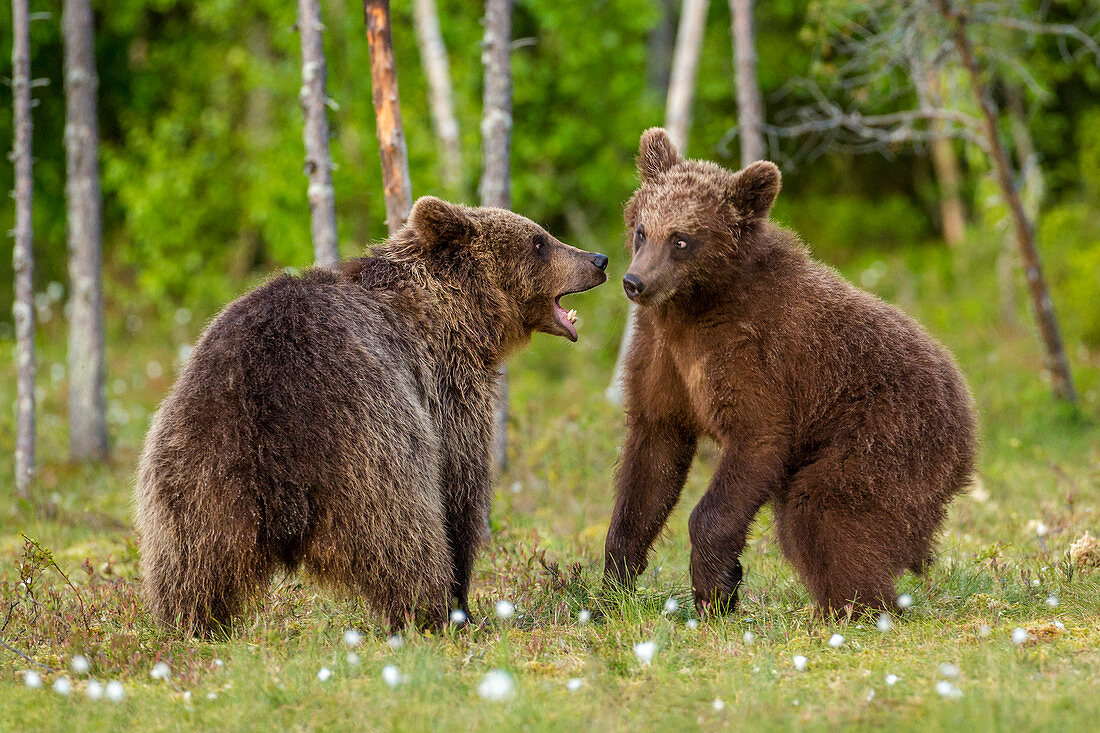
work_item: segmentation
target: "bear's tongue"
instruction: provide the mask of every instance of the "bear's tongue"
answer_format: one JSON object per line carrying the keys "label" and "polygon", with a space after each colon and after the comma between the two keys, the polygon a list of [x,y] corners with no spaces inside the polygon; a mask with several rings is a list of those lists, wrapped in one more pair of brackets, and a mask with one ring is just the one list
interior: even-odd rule
{"label": "bear's tongue", "polygon": [[558,303],[560,296],[553,301],[554,309],[554,315],[557,322],[561,325],[571,334],[571,338],[575,341],[577,338],[577,332],[574,324],[576,317],[575,311],[567,311]]}

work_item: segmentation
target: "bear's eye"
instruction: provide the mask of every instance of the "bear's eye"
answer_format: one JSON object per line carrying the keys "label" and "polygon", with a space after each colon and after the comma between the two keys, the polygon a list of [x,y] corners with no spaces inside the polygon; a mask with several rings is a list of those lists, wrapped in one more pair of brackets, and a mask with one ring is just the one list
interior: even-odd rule
{"label": "bear's eye", "polygon": [[533,241],[536,252],[541,252],[547,243],[546,238],[540,234],[535,236]]}
{"label": "bear's eye", "polygon": [[634,249],[636,249],[642,245],[645,241],[645,236],[644,227],[639,226],[635,229],[634,238]]}
{"label": "bear's eye", "polygon": [[687,248],[688,244],[685,239],[676,239],[675,245],[677,248],[682,250]]}

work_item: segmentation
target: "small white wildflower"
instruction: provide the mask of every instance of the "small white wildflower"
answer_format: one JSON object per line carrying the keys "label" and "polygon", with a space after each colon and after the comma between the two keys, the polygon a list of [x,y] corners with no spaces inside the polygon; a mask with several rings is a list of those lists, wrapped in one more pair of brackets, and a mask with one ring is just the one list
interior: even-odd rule
{"label": "small white wildflower", "polygon": [[942,663],[939,667],[939,671],[942,676],[950,678],[958,677],[959,673],[959,669],[956,665],[949,663]]}
{"label": "small white wildflower", "polygon": [[356,666],[360,663],[360,659],[359,655],[355,652],[349,652],[346,656],[346,660],[348,664],[352,666]]}
{"label": "small white wildflower", "polygon": [[353,648],[359,646],[362,642],[363,636],[357,629],[351,628],[345,631],[343,635],[343,643],[349,647]]}
{"label": "small white wildflower", "polygon": [[675,613],[679,610],[679,604],[677,599],[673,597],[669,597],[666,601],[664,605],[664,609],[663,613],[667,615]]}
{"label": "small white wildflower", "polygon": [[1038,587],[1041,583],[1040,579],[1036,578],[1031,581],[1031,585],[1034,587]]}
{"label": "small white wildflower", "polygon": [[395,634],[388,637],[387,643],[391,649],[396,650],[401,648],[404,644],[403,637],[399,634]]}
{"label": "small white wildflower", "polygon": [[215,666],[220,668],[224,666],[224,663],[222,659],[219,658],[214,660],[214,662]]}
{"label": "small white wildflower", "polygon": [[724,701],[717,697],[712,703],[712,708],[716,711],[720,711],[724,709],[725,705]]}
{"label": "small white wildflower", "polygon": [[25,672],[23,678],[24,684],[31,689],[36,689],[41,687],[42,679],[40,675],[32,670]]}
{"label": "small white wildflower", "polygon": [[888,674],[885,678],[886,685],[891,686],[895,685],[898,682],[899,678],[896,674]]}
{"label": "small white wildflower", "polygon": [[752,645],[754,641],[754,635],[752,631],[745,631],[743,637],[744,643],[747,645]]}
{"label": "small white wildflower", "polygon": [[122,683],[115,681],[109,681],[105,688],[106,698],[112,702],[119,703],[124,699],[125,691]]}
{"label": "small white wildflower", "polygon": [[794,656],[792,661],[794,666],[796,670],[800,671],[804,671],[808,664],[808,660],[806,656],[800,655]]}
{"label": "small white wildflower", "polygon": [[72,658],[70,665],[70,668],[73,673],[79,675],[85,674],[90,668],[89,660],[84,655],[77,655]]}
{"label": "small white wildflower", "polygon": [[502,620],[506,620],[512,617],[515,613],[515,605],[506,600],[500,600],[495,605],[495,612],[497,617]]}
{"label": "small white wildflower", "polygon": [[962,697],[962,691],[947,680],[942,680],[936,683],[936,689],[937,693],[946,698],[957,698]]}
{"label": "small white wildflower", "polygon": [[53,691],[59,695],[66,696],[70,694],[72,690],[72,684],[68,678],[62,676],[55,680],[52,686]]}
{"label": "small white wildflower", "polygon": [[872,701],[875,696],[875,691],[872,687],[868,692],[865,698],[865,700],[869,702]]}
{"label": "small white wildflower", "polygon": [[591,612],[587,610],[581,610],[578,614],[578,623],[582,625],[588,623],[591,619]]}
{"label": "small white wildflower", "polygon": [[566,685],[567,691],[574,692],[578,690],[582,687],[584,683],[583,679],[579,678],[572,678],[567,681]]}
{"label": "small white wildflower", "polygon": [[1046,536],[1049,532],[1049,528],[1044,522],[1037,520],[1033,520],[1028,524],[1034,531],[1037,536],[1042,537]]}
{"label": "small white wildflower", "polygon": [[838,648],[844,645],[845,641],[845,637],[837,633],[835,633],[829,638],[828,642],[829,646],[833,648]]}
{"label": "small white wildflower", "polygon": [[899,596],[897,600],[897,603],[900,608],[905,609],[911,607],[913,604],[913,597],[909,594],[906,593]]}
{"label": "small white wildflower", "polygon": [[649,665],[657,649],[656,643],[651,641],[637,643],[634,647],[634,653],[643,666]]}
{"label": "small white wildflower", "polygon": [[382,670],[382,676],[387,685],[391,687],[397,687],[402,681],[402,675],[396,666],[392,665],[386,665]]}
{"label": "small white wildflower", "polygon": [[1028,631],[1021,627],[1016,627],[1012,633],[1012,642],[1017,645],[1021,645],[1027,641],[1029,637]]}
{"label": "small white wildflower", "polygon": [[491,671],[485,675],[478,687],[478,692],[481,697],[488,700],[500,700],[510,696],[514,690],[514,682],[510,674],[503,670],[497,670]]}
{"label": "small white wildflower", "polygon": [[1059,620],[1055,620],[1053,623],[1054,626],[1059,629],[1065,629],[1065,626],[1063,622]]}
{"label": "small white wildflower", "polygon": [[104,688],[103,684],[95,680],[91,680],[86,684],[85,693],[88,699],[93,700],[98,700],[102,698],[104,694]]}
{"label": "small white wildflower", "polygon": [[172,674],[167,663],[162,661],[156,663],[150,671],[150,675],[153,679],[168,680]]}
{"label": "small white wildflower", "polygon": [[1059,599],[1055,595],[1051,594],[1053,595],[1048,596],[1046,600],[1047,605],[1052,608],[1057,607],[1059,603]]}
{"label": "small white wildflower", "polygon": [[893,625],[890,615],[886,613],[882,613],[877,620],[876,626],[879,631],[884,633],[890,631]]}
{"label": "small white wildflower", "polygon": [[330,679],[332,675],[332,671],[326,667],[322,667],[317,674],[317,679],[321,682],[325,682]]}
{"label": "small white wildflower", "polygon": [[217,694],[214,692],[208,692],[206,696],[206,699],[212,701],[217,699]]}
{"label": "small white wildflower", "polygon": [[991,635],[991,628],[986,624],[982,624],[979,628],[979,633],[980,637],[985,638]]}
{"label": "small white wildflower", "polygon": [[188,690],[183,693],[183,699],[186,704],[190,704],[192,700],[192,691]]}
{"label": "small white wildflower", "polygon": [[693,630],[697,629],[698,625],[698,620],[693,618],[686,621],[686,626],[689,630]]}
{"label": "small white wildflower", "polygon": [[462,609],[454,609],[450,615],[450,622],[456,625],[461,625],[467,622],[467,615]]}

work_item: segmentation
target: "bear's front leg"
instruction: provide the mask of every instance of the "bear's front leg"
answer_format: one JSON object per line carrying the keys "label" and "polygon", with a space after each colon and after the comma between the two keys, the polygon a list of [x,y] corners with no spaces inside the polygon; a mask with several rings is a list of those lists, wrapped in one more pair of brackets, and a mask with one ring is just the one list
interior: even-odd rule
{"label": "bear's front leg", "polygon": [[780,464],[773,449],[746,441],[733,448],[724,449],[709,488],[690,515],[689,530],[692,548],[690,565],[695,604],[700,614],[722,614],[732,612],[736,606],[743,571],[739,558],[755,515],[772,494],[780,479]]}
{"label": "bear's front leg", "polygon": [[646,568],[649,549],[678,500],[696,450],[695,432],[680,423],[662,419],[652,420],[641,414],[630,416],[628,432],[623,448],[621,465],[616,477],[616,500],[605,545],[605,581],[632,588],[636,577]]}

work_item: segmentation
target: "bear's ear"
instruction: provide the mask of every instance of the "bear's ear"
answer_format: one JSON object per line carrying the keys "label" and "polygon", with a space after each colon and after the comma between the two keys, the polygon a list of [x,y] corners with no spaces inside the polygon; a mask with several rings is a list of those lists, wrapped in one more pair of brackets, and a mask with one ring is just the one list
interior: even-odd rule
{"label": "bear's ear", "polygon": [[637,168],[643,182],[653,180],[670,169],[680,161],[680,157],[665,130],[658,127],[647,129],[641,136],[639,154],[637,158]]}
{"label": "bear's ear", "polygon": [[451,204],[433,196],[424,196],[416,201],[409,216],[408,223],[428,249],[468,239],[472,233],[473,225],[464,207]]}
{"label": "bear's ear", "polygon": [[745,221],[767,218],[781,188],[781,174],[778,166],[768,161],[757,161],[734,175],[728,189],[728,200],[738,217]]}

